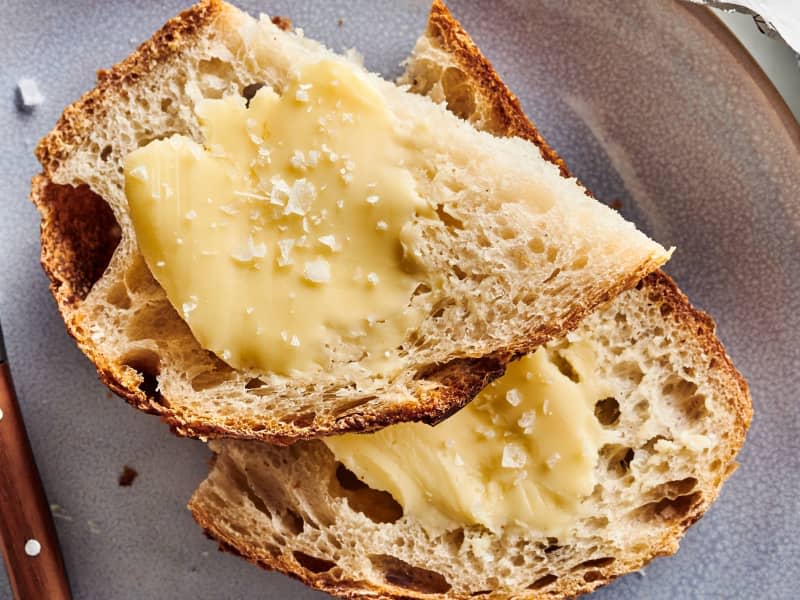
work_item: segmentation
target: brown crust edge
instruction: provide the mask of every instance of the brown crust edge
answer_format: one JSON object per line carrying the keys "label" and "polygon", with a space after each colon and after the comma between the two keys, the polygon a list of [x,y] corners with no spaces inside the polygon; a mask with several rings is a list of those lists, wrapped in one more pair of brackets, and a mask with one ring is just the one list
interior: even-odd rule
{"label": "brown crust edge", "polygon": [[494,68],[459,22],[455,18],[442,0],[433,0],[427,23],[426,35],[438,42],[440,46],[470,77],[478,86],[486,103],[492,107],[494,115],[504,121],[496,134],[511,137],[520,137],[533,143],[538,147],[543,158],[559,167],[561,174],[567,178],[573,177],[564,161],[550,146],[523,110],[517,96],[510,90]]}

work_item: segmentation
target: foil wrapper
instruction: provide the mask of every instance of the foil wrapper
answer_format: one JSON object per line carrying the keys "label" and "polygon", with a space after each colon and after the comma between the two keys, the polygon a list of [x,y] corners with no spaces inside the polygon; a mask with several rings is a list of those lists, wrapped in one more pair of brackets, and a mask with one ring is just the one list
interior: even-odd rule
{"label": "foil wrapper", "polygon": [[752,16],[756,27],[764,34],[777,39],[781,39],[796,52],[800,60],[800,1],[796,0],[730,0],[726,1],[706,0],[689,0],[695,3],[707,5],[721,10],[738,12]]}

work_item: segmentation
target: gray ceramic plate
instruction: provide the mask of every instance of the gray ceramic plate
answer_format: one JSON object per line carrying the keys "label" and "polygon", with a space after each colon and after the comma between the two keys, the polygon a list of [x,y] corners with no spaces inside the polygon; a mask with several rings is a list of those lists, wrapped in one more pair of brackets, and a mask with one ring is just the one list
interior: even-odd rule
{"label": "gray ceramic plate", "polygon": [[[668,0],[453,3],[453,9],[516,92],[545,135],[584,182],[603,200],[620,199],[625,213],[659,241],[679,247],[668,269],[696,304],[715,315],[723,341],[751,384],[757,413],[738,469],[709,513],[687,533],[677,557],[656,560],[643,574],[626,577],[596,594],[596,598],[795,598],[800,567],[800,410],[797,399],[800,382],[800,129],[747,54],[709,13]],[[76,598],[311,598],[319,595],[282,576],[265,573],[230,555],[219,554],[193,523],[184,506],[195,485],[205,476],[208,453],[201,443],[174,438],[158,420],[138,413],[107,392],[63,329],[38,263],[38,217],[26,198],[29,180],[38,168],[31,153],[37,139],[53,126],[64,105],[92,86],[94,71],[122,58],[184,4],[182,0],[161,3],[77,0],[66,2],[5,0],[0,9],[0,308],[16,382],[50,500],[61,507],[57,524]],[[311,35],[338,49],[355,46],[365,54],[368,66],[393,77],[424,24],[428,0],[374,2],[247,0],[246,9],[289,15]],[[46,103],[29,116],[14,110],[14,83],[21,76],[35,76],[46,95]],[[141,473],[132,487],[118,487],[117,476],[125,463]],[[10,598],[0,574],[0,600]]]}

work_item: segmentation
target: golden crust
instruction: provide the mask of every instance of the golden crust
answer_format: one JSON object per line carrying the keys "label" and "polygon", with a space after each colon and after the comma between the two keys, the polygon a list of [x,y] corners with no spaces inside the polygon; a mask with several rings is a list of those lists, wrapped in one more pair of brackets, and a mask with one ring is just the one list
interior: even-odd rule
{"label": "golden crust", "polygon": [[481,93],[482,99],[491,110],[496,126],[492,133],[497,136],[520,137],[534,143],[539,149],[543,157],[559,167],[561,174],[565,177],[572,177],[565,163],[549,145],[523,110],[518,98],[505,84],[488,60],[446,6],[442,0],[433,0],[427,23],[426,36],[437,44],[452,60],[456,61],[475,87]]}
{"label": "golden crust", "polygon": [[[702,497],[681,520],[673,524],[658,541],[640,555],[621,557],[610,566],[599,570],[601,575],[591,581],[560,580],[557,589],[549,588],[545,591],[527,590],[513,594],[515,598],[530,600],[566,598],[589,592],[620,576],[640,569],[654,558],[674,554],[686,529],[700,519],[716,498],[723,482],[735,469],[735,457],[742,445],[753,414],[752,403],[746,381],[735,367],[715,333],[715,323],[709,315],[694,308],[669,276],[659,270],[649,274],[637,284],[637,288],[647,290],[648,300],[659,305],[662,315],[680,324],[701,345],[711,367],[729,384],[722,391],[735,418],[735,426],[726,442],[730,468],[719,473],[707,488],[702,490]],[[440,0],[434,0],[429,21],[429,35],[432,27],[443,48],[455,56],[468,75],[484,93],[498,96],[493,104],[506,114],[505,124],[509,135],[522,135],[538,145],[544,157],[558,165],[565,176],[569,173],[563,162],[541,137],[522,111],[516,98],[503,83],[463,29]],[[218,541],[220,550],[234,553],[261,567],[282,572],[318,589],[343,598],[380,598],[391,599],[414,598],[440,598],[445,599],[489,598],[491,594],[470,595],[452,594],[421,594],[402,587],[378,586],[361,581],[336,580],[324,573],[315,573],[299,564],[290,563],[284,558],[263,553],[241,540],[232,539],[219,527],[217,515],[208,512],[196,495],[188,504],[194,518],[207,534]],[[470,370],[481,371],[483,367],[475,364]],[[497,359],[500,365],[507,357]],[[607,299],[615,297],[612,290]]]}

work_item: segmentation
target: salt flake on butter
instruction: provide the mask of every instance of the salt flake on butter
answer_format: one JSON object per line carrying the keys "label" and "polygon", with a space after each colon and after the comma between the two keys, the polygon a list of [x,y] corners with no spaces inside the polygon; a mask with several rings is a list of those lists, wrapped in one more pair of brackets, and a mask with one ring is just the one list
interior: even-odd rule
{"label": "salt flake on butter", "polygon": [[304,171],[306,169],[307,165],[305,154],[300,150],[295,150],[292,155],[290,159],[290,164],[296,169]]}
{"label": "salt flake on butter", "polygon": [[522,401],[522,396],[516,388],[512,388],[506,392],[505,398],[508,403],[514,407],[518,406]]}
{"label": "salt flake on butter", "polygon": [[496,433],[492,428],[481,425],[476,426],[476,432],[484,437],[488,439],[492,439],[496,437]]}
{"label": "salt flake on butter", "polygon": [[185,318],[188,318],[190,313],[197,309],[198,305],[198,298],[194,295],[189,297],[189,301],[182,304],[182,311]]}
{"label": "salt flake on butter", "polygon": [[554,452],[546,461],[547,467],[552,469],[561,461],[561,456],[559,452]]}
{"label": "salt flake on butter", "polygon": [[298,179],[292,185],[288,193],[288,200],[284,209],[284,214],[288,215],[292,214],[304,216],[310,208],[316,195],[316,190],[314,185],[305,179]]}
{"label": "salt flake on butter", "polygon": [[518,445],[510,443],[504,446],[503,451],[501,465],[504,468],[516,469],[524,467],[527,461],[527,456],[525,450]]}
{"label": "salt flake on butter", "polygon": [[317,259],[317,260],[305,262],[303,275],[305,279],[313,283],[329,283],[331,276],[329,263],[323,259]]}
{"label": "salt flake on butter", "polygon": [[279,266],[282,267],[293,264],[293,260],[290,253],[295,245],[295,240],[291,239],[278,240],[279,256],[277,261]]}
{"label": "salt flake on butter", "polygon": [[247,245],[246,247],[232,254],[231,256],[235,261],[243,263],[251,262],[255,259],[265,257],[266,253],[266,244],[262,242],[256,244],[251,236],[248,236]]}
{"label": "salt flake on butter", "polygon": [[331,250],[334,251],[337,249],[336,240],[334,235],[325,235],[318,237],[318,241],[323,245],[327,247]]}
{"label": "salt flake on butter", "polygon": [[518,426],[523,429],[526,434],[530,433],[534,424],[536,420],[536,412],[532,410],[523,413],[518,420],[517,423]]}
{"label": "salt flake on butter", "polygon": [[140,165],[130,170],[129,174],[130,176],[143,182],[147,182],[149,178],[147,169],[144,165]]}

